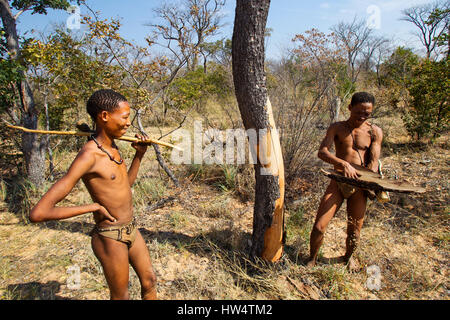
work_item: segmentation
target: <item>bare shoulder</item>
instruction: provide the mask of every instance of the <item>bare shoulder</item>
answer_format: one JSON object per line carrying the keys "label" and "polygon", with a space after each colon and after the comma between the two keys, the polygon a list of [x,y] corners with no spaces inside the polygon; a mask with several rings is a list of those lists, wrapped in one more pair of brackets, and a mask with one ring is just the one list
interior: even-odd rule
{"label": "bare shoulder", "polygon": [[93,167],[96,161],[96,156],[97,151],[96,149],[91,142],[87,142],[80,150],[72,163],[72,167],[81,167],[85,169],[89,169]]}
{"label": "bare shoulder", "polygon": [[94,144],[92,141],[88,141],[80,150],[78,154],[77,153],[77,157],[79,156],[85,158],[85,159],[90,158],[95,158],[95,154],[97,150],[97,148],[94,148]]}
{"label": "bare shoulder", "polygon": [[335,122],[330,125],[328,129],[330,131],[337,131],[343,128],[345,125],[344,121],[337,121],[339,122]]}
{"label": "bare shoulder", "polygon": [[327,132],[327,135],[331,135],[335,136],[340,134],[338,133],[346,132],[347,129],[348,131],[345,121],[337,121],[339,122],[335,122],[330,125]]}
{"label": "bare shoulder", "polygon": [[373,133],[376,138],[382,138],[383,134],[382,129],[378,126],[374,124],[370,125],[372,126]]}
{"label": "bare shoulder", "polygon": [[340,139],[339,136],[339,132],[343,131],[342,130],[343,123],[341,122],[335,122],[330,125],[327,130],[325,137],[324,137],[320,146],[319,149],[325,148],[330,148],[333,142],[336,138]]}

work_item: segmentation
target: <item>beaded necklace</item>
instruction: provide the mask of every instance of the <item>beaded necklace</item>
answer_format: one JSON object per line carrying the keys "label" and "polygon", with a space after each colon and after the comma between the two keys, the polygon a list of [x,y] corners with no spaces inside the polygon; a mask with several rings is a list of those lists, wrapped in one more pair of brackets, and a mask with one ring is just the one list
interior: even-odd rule
{"label": "beaded necklace", "polygon": [[110,160],[114,162],[119,165],[121,165],[123,162],[123,160],[119,152],[120,159],[119,161],[115,160],[113,156],[107,151],[103,148],[101,144],[95,139],[94,135],[91,135],[92,140],[97,144],[98,148],[109,156]]}
{"label": "beaded necklace", "polygon": [[[357,152],[361,162],[361,166],[365,166],[365,164],[359,151],[359,150],[356,145],[356,141],[353,134],[353,131],[347,121],[345,121],[345,124],[348,129],[350,132],[352,139],[352,150],[353,148]],[[371,145],[374,138],[373,137],[373,129],[372,124],[368,124],[370,125],[370,133]]]}

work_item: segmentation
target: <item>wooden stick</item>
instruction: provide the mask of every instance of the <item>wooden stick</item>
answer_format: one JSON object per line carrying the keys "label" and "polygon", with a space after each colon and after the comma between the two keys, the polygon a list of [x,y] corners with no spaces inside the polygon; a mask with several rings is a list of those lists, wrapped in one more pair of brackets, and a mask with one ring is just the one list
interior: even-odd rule
{"label": "wooden stick", "polygon": [[[60,131],[38,130],[30,129],[19,126],[15,126],[8,123],[6,123],[7,127],[14,129],[20,130],[24,132],[33,133],[43,134],[64,135],[87,136],[91,136],[92,134],[91,132],[73,131]],[[182,151],[182,149],[176,146],[169,143],[154,139],[149,138],[145,141],[141,141],[140,139],[133,137],[125,136],[116,139],[129,142],[135,142],[143,144],[147,144],[149,145],[153,143],[172,148]]]}

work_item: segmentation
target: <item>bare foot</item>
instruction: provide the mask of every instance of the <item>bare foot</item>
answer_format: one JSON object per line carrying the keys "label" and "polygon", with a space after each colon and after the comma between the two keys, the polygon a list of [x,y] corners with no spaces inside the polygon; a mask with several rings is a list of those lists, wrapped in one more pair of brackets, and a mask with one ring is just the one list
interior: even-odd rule
{"label": "bare foot", "polygon": [[352,257],[351,256],[347,263],[347,268],[349,272],[356,272],[360,271],[361,267],[360,263],[358,262],[356,258]]}
{"label": "bare foot", "polygon": [[311,259],[307,262],[306,266],[307,268],[311,268],[315,266],[316,266],[316,261],[315,259]]}

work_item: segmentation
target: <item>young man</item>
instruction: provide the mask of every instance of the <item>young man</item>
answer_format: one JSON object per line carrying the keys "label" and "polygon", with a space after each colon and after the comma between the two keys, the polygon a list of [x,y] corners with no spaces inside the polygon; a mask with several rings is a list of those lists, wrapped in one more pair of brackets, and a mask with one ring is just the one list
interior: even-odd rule
{"label": "young man", "polygon": [[[93,212],[96,225],[91,233],[92,237],[91,242],[94,253],[101,263],[110,291],[110,299],[128,299],[129,265],[130,263],[138,275],[141,285],[141,295],[143,299],[156,299],[156,278],[145,241],[136,226],[133,215],[131,187],[135,181],[141,161],[147,148],[144,144],[133,143],[136,153],[128,171],[116,145],[114,139],[121,137],[130,126],[130,107],[125,97],[111,90],[104,89],[95,92],[87,102],[87,111],[95,122],[96,132],[80,151],[74,160],[66,174],[52,186],[32,210],[30,214],[30,221],[35,222],[64,219],[87,213]],[[81,178],[84,182],[94,203],[73,207],[56,207],[56,204],[65,198]],[[135,135],[144,141],[143,137]]]}
{"label": "young man", "polygon": [[[353,95],[349,108],[351,116],[345,121],[334,123],[328,128],[326,135],[319,148],[318,157],[324,161],[333,165],[336,170],[341,170],[346,177],[358,178],[358,173],[351,164],[363,165],[376,173],[378,169],[378,162],[380,155],[383,130],[367,121],[373,110],[375,99],[371,94],[364,92],[358,92]],[[347,211],[348,217],[347,228],[346,251],[344,256],[340,257],[341,261],[347,263],[350,270],[355,271],[359,269],[358,262],[352,256],[358,244],[366,208],[367,192],[358,188],[331,180],[320,203],[310,238],[310,255],[307,266],[315,266],[319,250],[323,242],[324,234],[328,224],[345,199],[347,199]],[[334,142],[336,154],[329,152]]]}

